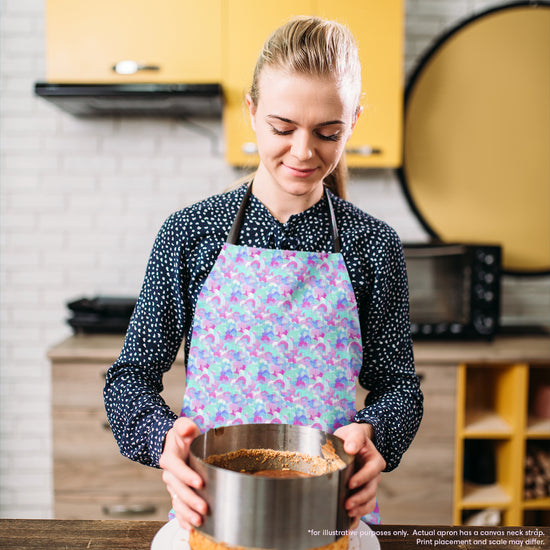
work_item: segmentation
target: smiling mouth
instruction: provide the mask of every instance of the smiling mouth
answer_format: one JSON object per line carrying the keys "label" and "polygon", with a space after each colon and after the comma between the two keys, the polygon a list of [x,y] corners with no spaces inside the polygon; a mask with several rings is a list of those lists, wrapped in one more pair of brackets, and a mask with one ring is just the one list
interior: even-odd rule
{"label": "smiling mouth", "polygon": [[295,176],[300,177],[305,177],[309,176],[315,172],[317,168],[299,168],[290,166],[283,163],[283,165],[289,172]]}

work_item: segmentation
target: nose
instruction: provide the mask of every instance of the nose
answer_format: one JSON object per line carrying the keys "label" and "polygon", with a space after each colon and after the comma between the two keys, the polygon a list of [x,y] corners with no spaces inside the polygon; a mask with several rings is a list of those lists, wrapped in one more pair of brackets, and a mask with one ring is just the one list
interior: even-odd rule
{"label": "nose", "polygon": [[307,132],[296,131],[293,135],[293,140],[291,146],[291,153],[297,160],[302,161],[309,160],[313,155],[313,150],[311,142],[310,137]]}

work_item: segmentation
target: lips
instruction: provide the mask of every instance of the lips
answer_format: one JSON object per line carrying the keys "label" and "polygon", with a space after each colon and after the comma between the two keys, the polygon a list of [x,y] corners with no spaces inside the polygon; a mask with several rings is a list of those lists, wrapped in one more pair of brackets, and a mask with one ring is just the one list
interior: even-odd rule
{"label": "lips", "polygon": [[288,172],[295,177],[306,178],[312,175],[317,169],[316,167],[312,168],[305,168],[290,166],[283,163],[283,165]]}

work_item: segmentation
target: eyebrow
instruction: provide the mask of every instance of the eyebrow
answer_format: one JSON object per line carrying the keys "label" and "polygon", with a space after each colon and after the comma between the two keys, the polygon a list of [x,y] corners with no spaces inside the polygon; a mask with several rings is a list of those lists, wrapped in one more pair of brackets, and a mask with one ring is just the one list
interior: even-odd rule
{"label": "eyebrow", "polygon": [[[296,122],[290,119],[276,115],[268,115],[267,114],[266,119],[275,119],[285,123],[293,124],[297,124]],[[344,121],[338,120],[333,120],[331,121],[327,121],[319,124],[315,127],[321,127],[335,125],[345,125]]]}

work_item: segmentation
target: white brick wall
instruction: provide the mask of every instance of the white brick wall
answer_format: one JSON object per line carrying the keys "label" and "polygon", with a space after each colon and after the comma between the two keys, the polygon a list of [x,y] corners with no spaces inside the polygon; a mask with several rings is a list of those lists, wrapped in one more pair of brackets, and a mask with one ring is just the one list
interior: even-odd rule
{"label": "white brick wall", "polygon": [[[217,137],[217,145],[185,124],[166,120],[78,120],[33,96],[33,83],[45,77],[43,0],[1,0],[0,37],[0,249],[1,255],[0,384],[0,517],[51,517],[53,510],[52,503],[50,393],[50,368],[45,356],[48,348],[70,334],[65,303],[75,297],[98,294],[137,295],[148,255],[156,230],[171,211],[223,189],[240,175],[225,165],[219,153],[223,146],[219,121],[201,121]],[[424,240],[425,234],[409,210],[392,171],[378,170],[355,176],[350,185],[350,197],[357,205],[392,224],[404,240]],[[408,72],[435,36],[464,17],[487,7],[489,3],[478,0],[407,0],[406,68]],[[548,306],[548,280],[507,281],[504,305],[510,320],[519,321],[545,319]]]}

